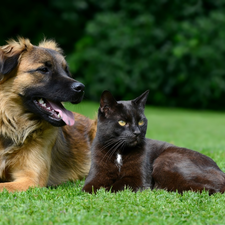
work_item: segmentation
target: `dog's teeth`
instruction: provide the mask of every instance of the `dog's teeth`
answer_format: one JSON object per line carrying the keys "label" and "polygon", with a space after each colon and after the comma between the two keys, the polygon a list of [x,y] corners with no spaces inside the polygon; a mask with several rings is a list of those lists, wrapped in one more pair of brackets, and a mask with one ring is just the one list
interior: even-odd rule
{"label": "dog's teeth", "polygon": [[61,118],[61,115],[60,114],[56,115],[59,117],[57,118]]}
{"label": "dog's teeth", "polygon": [[44,102],[42,98],[37,101],[41,104],[45,103]]}
{"label": "dog's teeth", "polygon": [[50,107],[47,108],[50,112],[51,108]]}
{"label": "dog's teeth", "polygon": [[44,104],[41,105],[45,107],[46,107],[46,106],[45,102]]}

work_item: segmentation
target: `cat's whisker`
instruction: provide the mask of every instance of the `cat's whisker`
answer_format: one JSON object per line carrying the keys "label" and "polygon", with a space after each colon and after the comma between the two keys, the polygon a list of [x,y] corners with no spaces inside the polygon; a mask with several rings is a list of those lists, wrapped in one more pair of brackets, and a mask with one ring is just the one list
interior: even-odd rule
{"label": "cat's whisker", "polygon": [[111,139],[99,150],[101,151],[105,150],[107,148],[112,145],[112,147],[111,148],[107,150],[106,154],[104,156],[101,161],[108,155],[110,155],[106,158],[109,158],[106,160],[110,159],[111,155],[110,157],[111,151],[113,147],[117,142],[117,140],[115,139]]}
{"label": "cat's whisker", "polygon": [[115,139],[115,141],[111,147],[109,150],[108,148],[108,150],[101,161],[107,156],[107,160],[109,160],[111,158],[121,145],[124,145],[125,141],[124,139],[120,139],[119,141]]}
{"label": "cat's whisker", "polygon": [[[104,91],[101,96],[100,107],[98,113],[98,121],[96,138],[92,148],[92,160],[91,169],[85,183],[84,190],[90,193],[102,187],[104,187],[108,190],[115,192],[123,190],[125,186],[129,186],[133,191],[137,191],[145,185],[147,186],[145,180],[146,175],[142,168],[142,161],[137,157],[141,157],[143,151],[145,154],[145,147],[143,141],[140,137],[145,135],[147,127],[147,120],[144,115],[144,109],[148,94],[148,90],[137,98],[130,101],[123,101],[117,102],[113,97],[110,92]],[[134,175],[131,180],[127,179],[126,175],[132,176],[130,172],[134,172]],[[139,144],[143,148],[139,150]],[[143,160],[143,163],[147,163],[147,160]],[[127,171],[127,167],[132,168]],[[98,177],[100,173],[101,178]]]}
{"label": "cat's whisker", "polygon": [[100,150],[102,151],[109,147],[111,145],[117,142],[117,140],[115,139],[111,139],[113,140],[110,140],[104,145],[103,146]]}
{"label": "cat's whisker", "polygon": [[102,149],[104,149],[110,146],[111,146],[112,149],[115,145],[116,144],[122,140],[120,139],[121,140],[114,139],[109,140],[105,145],[104,145]]}
{"label": "cat's whisker", "polygon": [[121,141],[121,140],[117,141],[109,148],[109,155],[108,159],[110,159],[115,152],[117,151],[117,147]]}
{"label": "cat's whisker", "polygon": [[100,149],[100,151],[104,151],[106,149],[110,146],[113,145],[110,149],[109,148],[101,161],[109,154],[110,154],[111,149],[114,145],[114,143],[115,145],[117,141],[114,139],[111,140]]}
{"label": "cat's whisker", "polygon": [[119,141],[113,146],[114,150],[113,152],[112,150],[110,155],[109,156],[109,160],[112,156],[118,149],[121,145],[123,146],[125,142],[125,140],[121,140]]}
{"label": "cat's whisker", "polygon": [[108,160],[112,159],[111,158],[117,150],[118,149],[113,149],[110,153],[108,157]]}

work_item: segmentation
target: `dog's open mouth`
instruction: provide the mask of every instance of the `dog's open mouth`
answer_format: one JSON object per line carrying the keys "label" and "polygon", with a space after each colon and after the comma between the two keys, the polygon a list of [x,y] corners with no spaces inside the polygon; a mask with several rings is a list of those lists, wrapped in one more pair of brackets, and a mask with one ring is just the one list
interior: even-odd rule
{"label": "dog's open mouth", "polygon": [[75,122],[73,114],[71,111],[66,110],[60,102],[56,103],[43,98],[39,98],[34,100],[33,101],[38,108],[48,114],[50,119],[57,121],[63,120],[66,124],[70,126],[74,125]]}

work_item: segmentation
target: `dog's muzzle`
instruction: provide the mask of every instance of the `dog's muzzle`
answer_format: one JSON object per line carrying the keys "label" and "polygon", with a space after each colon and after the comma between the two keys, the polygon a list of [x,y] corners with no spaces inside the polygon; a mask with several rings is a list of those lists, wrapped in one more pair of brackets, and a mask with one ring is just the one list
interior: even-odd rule
{"label": "dog's muzzle", "polygon": [[71,87],[73,91],[75,91],[77,93],[83,93],[84,91],[85,85],[81,84],[83,83],[77,82],[73,82],[75,83],[72,83]]}

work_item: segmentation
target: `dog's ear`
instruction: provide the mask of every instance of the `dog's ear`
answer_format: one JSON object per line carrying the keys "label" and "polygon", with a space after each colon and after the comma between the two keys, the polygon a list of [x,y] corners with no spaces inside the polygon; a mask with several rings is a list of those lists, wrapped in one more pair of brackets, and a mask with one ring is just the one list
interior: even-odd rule
{"label": "dog's ear", "polygon": [[16,67],[18,64],[21,56],[23,52],[29,50],[27,49],[32,47],[32,45],[28,39],[20,38],[18,38],[18,42],[14,40],[11,40],[7,42],[8,44],[4,46],[0,47],[0,82],[4,80],[4,78],[8,78],[7,77],[6,75],[10,74]]}
{"label": "dog's ear", "polygon": [[61,54],[63,54],[63,52],[61,48],[59,47],[58,47],[57,43],[53,40],[46,40],[45,38],[45,40],[40,43],[39,42],[39,47],[41,47],[54,50],[60,53]]}

